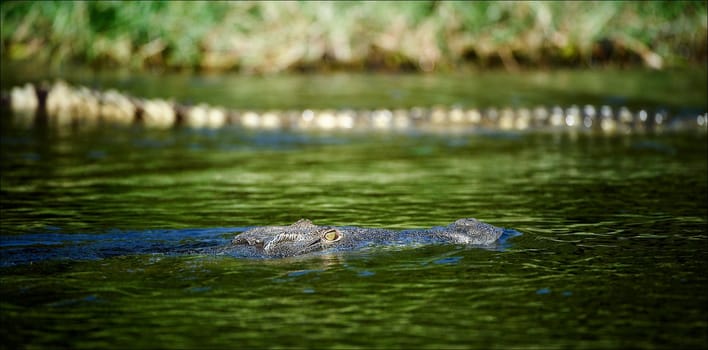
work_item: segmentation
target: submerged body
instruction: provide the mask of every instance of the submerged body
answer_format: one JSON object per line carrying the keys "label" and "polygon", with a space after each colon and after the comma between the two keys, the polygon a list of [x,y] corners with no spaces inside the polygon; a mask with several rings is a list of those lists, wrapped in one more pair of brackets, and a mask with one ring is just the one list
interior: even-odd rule
{"label": "submerged body", "polygon": [[395,231],[377,228],[319,226],[306,219],[302,219],[289,226],[269,226],[253,228],[236,236],[228,246],[218,250],[218,254],[273,258],[295,256],[320,251],[352,250],[373,245],[381,245],[443,243],[482,246],[488,246],[497,243],[504,233],[516,231],[507,230],[470,218],[458,220],[444,227],[435,227],[423,230],[415,230]]}

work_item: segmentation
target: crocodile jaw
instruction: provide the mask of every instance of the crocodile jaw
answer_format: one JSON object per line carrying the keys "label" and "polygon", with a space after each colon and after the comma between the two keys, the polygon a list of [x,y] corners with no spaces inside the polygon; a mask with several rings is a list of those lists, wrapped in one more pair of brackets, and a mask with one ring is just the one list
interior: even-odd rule
{"label": "crocodile jaw", "polygon": [[282,257],[300,255],[315,251],[322,250],[330,245],[323,241],[323,234],[330,231],[334,230],[339,234],[340,232],[331,227],[317,226],[313,224],[308,220],[301,220],[289,226],[275,226],[254,228],[236,236],[232,241],[232,245],[245,245],[255,247],[258,251],[264,255],[272,257]]}
{"label": "crocodile jaw", "polygon": [[284,232],[274,234],[267,237],[256,237],[249,235],[248,231],[236,237],[231,243],[235,245],[245,245],[254,247],[261,253],[267,256],[280,257],[304,254],[318,249],[319,242],[319,238],[312,235]]}

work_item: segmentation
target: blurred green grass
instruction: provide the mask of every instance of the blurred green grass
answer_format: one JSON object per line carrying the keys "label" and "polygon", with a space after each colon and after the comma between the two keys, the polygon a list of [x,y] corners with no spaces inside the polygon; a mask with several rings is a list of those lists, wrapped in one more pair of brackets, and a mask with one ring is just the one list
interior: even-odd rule
{"label": "blurred green grass", "polygon": [[1,5],[2,60],[34,60],[59,65],[70,63],[110,67],[230,70],[252,73],[270,73],[295,70],[350,69],[380,69],[429,71],[452,70],[463,66],[498,67],[514,70],[523,67],[589,66],[600,64],[635,64],[658,68],[706,64],[708,22],[705,1],[554,1],[526,2],[417,1],[401,2],[306,1],[206,2],[184,1],[4,1]]}

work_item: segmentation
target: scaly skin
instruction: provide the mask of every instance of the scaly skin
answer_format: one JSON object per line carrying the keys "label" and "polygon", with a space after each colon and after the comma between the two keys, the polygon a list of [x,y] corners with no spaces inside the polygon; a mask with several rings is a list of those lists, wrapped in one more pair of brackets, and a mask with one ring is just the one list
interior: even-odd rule
{"label": "scaly skin", "polygon": [[353,250],[368,246],[403,244],[426,244],[437,243],[460,244],[478,246],[488,246],[497,242],[505,230],[472,218],[458,220],[451,224],[444,227],[435,227],[424,230],[416,230],[396,231],[374,228],[319,226],[306,219],[302,219],[289,226],[269,226],[253,228],[236,236],[228,247],[220,248],[216,254],[274,258],[290,257],[320,251],[327,251]]}

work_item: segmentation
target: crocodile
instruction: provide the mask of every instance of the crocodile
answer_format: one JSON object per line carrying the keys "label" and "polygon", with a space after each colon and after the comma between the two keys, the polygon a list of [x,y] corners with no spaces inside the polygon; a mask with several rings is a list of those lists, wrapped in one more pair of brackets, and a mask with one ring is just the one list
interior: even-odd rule
{"label": "crocodile", "polygon": [[520,235],[517,231],[497,227],[472,218],[462,218],[444,227],[440,226],[428,229],[396,231],[378,228],[364,228],[349,226],[340,227],[315,225],[309,219],[302,219],[288,226],[272,226],[256,227],[236,235],[230,243],[213,251],[218,255],[230,255],[244,257],[282,258],[317,252],[327,252],[355,250],[371,246],[431,244],[441,243],[485,247],[490,247],[503,242],[506,238]]}
{"label": "crocodile", "polygon": [[195,255],[213,257],[257,259],[272,259],[328,255],[339,252],[395,247],[413,247],[430,244],[455,244],[490,250],[502,250],[507,247],[506,240],[522,234],[516,230],[497,227],[471,218],[464,218],[447,225],[417,230],[413,229],[397,231],[379,228],[364,228],[348,226],[322,226],[313,224],[310,220],[302,219],[288,226],[259,226],[241,229],[235,234],[233,228],[218,228],[175,230],[121,231],[93,234],[69,233],[35,233],[7,236],[0,243],[0,267],[57,259],[78,261],[109,258],[131,254],[146,254],[158,257],[165,256]]}
{"label": "crocodile", "polygon": [[401,108],[269,110],[232,109],[204,104],[184,104],[171,100],[138,98],[113,90],[101,91],[81,86],[75,87],[60,80],[51,85],[26,83],[2,94],[2,106],[11,110],[18,125],[40,124],[61,127],[81,127],[108,124],[130,125],[137,124],[152,128],[188,127],[193,128],[218,128],[232,125],[249,129],[290,130],[299,131],[316,130],[430,132],[462,132],[478,130],[540,130],[585,131],[605,133],[660,132],[664,130],[698,130],[702,132],[708,130],[708,113],[701,111],[672,113],[664,109],[639,108],[633,112],[627,106],[591,105],[517,107],[468,108],[461,106],[441,106]]}

